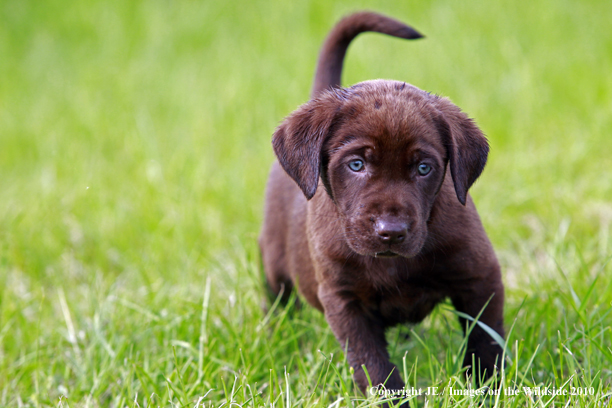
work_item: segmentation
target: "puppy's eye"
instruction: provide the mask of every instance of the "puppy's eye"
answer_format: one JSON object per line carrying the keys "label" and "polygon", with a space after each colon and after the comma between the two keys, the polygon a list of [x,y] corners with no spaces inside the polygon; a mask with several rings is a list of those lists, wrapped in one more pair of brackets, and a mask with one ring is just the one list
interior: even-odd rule
{"label": "puppy's eye", "polygon": [[418,173],[423,176],[424,176],[430,173],[432,169],[433,168],[429,165],[425,163],[421,163],[418,167]]}
{"label": "puppy's eye", "polygon": [[348,166],[352,171],[357,172],[361,171],[364,167],[364,163],[363,161],[359,159],[354,159],[356,160],[351,160],[348,164]]}

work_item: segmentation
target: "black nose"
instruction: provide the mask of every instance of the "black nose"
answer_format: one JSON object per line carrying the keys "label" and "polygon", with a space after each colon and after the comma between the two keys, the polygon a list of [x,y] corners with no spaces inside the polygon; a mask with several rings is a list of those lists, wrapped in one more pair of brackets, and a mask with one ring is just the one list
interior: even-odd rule
{"label": "black nose", "polygon": [[378,220],[375,224],[375,230],[378,235],[380,240],[384,243],[389,244],[395,244],[403,242],[406,237],[407,233],[408,226],[405,222],[390,220]]}

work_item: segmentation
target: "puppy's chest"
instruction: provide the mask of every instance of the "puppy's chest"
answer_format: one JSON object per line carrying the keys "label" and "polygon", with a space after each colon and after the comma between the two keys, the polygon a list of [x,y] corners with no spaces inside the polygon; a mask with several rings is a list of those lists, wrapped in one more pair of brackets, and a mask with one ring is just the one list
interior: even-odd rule
{"label": "puppy's chest", "polygon": [[389,325],[399,324],[407,322],[416,323],[421,321],[432,311],[434,307],[448,295],[445,287],[422,277],[411,278],[401,273],[397,274],[386,275],[381,279],[375,279],[367,300],[364,302],[366,307],[371,309],[373,313],[379,316]]}
{"label": "puppy's chest", "polygon": [[413,287],[408,289],[400,290],[394,293],[392,292],[376,293],[374,302],[369,304],[375,308],[375,313],[380,315],[388,325],[392,325],[409,322],[414,323],[420,322],[428,315],[429,315],[435,306],[446,297],[443,292],[426,288]]}

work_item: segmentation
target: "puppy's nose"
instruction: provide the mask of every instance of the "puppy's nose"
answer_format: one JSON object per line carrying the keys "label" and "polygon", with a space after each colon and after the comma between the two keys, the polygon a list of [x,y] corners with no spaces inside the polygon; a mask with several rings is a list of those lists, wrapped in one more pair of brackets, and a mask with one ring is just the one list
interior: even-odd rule
{"label": "puppy's nose", "polygon": [[380,240],[384,243],[389,244],[394,244],[403,242],[406,237],[407,233],[408,226],[405,222],[388,220],[378,220],[375,224],[375,230],[378,235]]}

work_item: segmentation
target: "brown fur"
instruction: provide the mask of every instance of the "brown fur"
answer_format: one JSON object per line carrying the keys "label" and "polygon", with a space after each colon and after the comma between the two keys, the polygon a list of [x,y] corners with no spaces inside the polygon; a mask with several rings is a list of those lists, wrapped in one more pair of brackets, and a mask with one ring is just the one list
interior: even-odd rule
{"label": "brown fur", "polygon": [[[376,31],[406,38],[418,38],[420,34],[401,23],[373,13],[359,13],[342,20],[329,36],[321,54],[313,91],[313,99],[300,107],[283,121],[274,134],[273,145],[279,161],[273,164],[267,189],[265,214],[260,244],[268,284],[276,295],[284,289],[285,298],[297,280],[299,292],[310,304],[322,311],[355,370],[355,379],[364,393],[368,385],[361,365],[366,365],[373,385],[384,383],[389,390],[404,387],[397,368],[389,361],[385,331],[389,326],[423,320],[442,299],[450,298],[457,310],[476,318],[482,310],[480,320],[503,336],[503,286],[498,262],[467,191],[485,167],[489,144],[474,122],[449,101],[402,82],[381,80],[363,82],[348,88],[339,88],[342,59],[349,41],[362,31]],[[484,377],[491,376],[503,350],[479,326],[470,333],[464,365],[471,365],[473,356],[479,363],[479,373]],[[347,166],[360,159],[365,167],[356,172]],[[430,165],[431,171],[424,175],[419,173],[419,165]]]}

